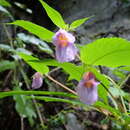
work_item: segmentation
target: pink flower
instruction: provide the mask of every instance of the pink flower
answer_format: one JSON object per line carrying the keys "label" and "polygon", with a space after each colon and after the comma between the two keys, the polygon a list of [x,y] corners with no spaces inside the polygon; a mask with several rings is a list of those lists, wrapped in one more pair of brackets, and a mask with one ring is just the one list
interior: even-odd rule
{"label": "pink flower", "polygon": [[32,89],[37,89],[41,87],[43,83],[43,79],[42,75],[38,72],[37,72],[33,75],[33,79],[32,86],[31,85]]}
{"label": "pink flower", "polygon": [[66,31],[62,29],[61,29],[57,32],[56,33],[53,38],[53,43],[56,47],[56,59],[60,62],[68,62],[74,60],[77,53],[77,49],[74,44],[75,40],[75,37],[70,33],[69,33]]}
{"label": "pink flower", "polygon": [[77,88],[76,89],[77,92],[80,98],[80,102],[81,101],[84,103],[89,105],[92,104],[98,100],[97,85],[98,87],[99,82],[96,81],[95,78],[94,74],[91,72],[87,72],[83,77],[83,78],[79,83]]}

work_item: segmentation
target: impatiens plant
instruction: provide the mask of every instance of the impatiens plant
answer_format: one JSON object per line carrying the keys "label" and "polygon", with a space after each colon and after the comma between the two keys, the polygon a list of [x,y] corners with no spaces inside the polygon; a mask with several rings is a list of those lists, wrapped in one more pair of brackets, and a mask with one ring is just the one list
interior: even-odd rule
{"label": "impatiens plant", "polygon": [[[71,104],[80,106],[84,108],[95,109],[105,114],[111,119],[117,123],[125,128],[129,127],[129,123],[130,119],[129,114],[130,109],[129,108],[130,94],[123,91],[121,88],[124,84],[124,81],[118,84],[112,79],[104,74],[100,73],[102,70],[102,66],[116,68],[121,67],[125,67],[130,68],[130,42],[124,39],[120,38],[113,37],[109,38],[102,38],[95,41],[91,43],[84,45],[79,48],[76,47],[75,42],[75,38],[72,33],[74,29],[75,29],[88,20],[90,18],[84,18],[74,21],[70,25],[65,22],[62,17],[60,13],[41,0],[39,0],[46,12],[49,17],[55,25],[60,29],[55,33],[45,28],[35,24],[28,21],[21,20],[17,20],[8,24],[11,24],[19,26],[30,32],[38,37],[42,40],[49,43],[48,46],[51,42],[55,47],[54,56],[52,52],[51,55],[55,59],[40,59],[34,54],[35,56],[30,55],[13,50],[13,51],[35,70],[36,72],[33,77],[32,89],[36,89],[41,87],[43,82],[42,75],[57,84],[64,89],[70,93],[59,92],[41,91],[20,91],[0,92],[0,99],[8,96],[17,95],[21,95],[19,94],[26,95],[27,99],[32,99],[43,100],[48,102],[50,101],[71,103]],[[73,90],[62,84],[50,76],[50,73],[56,71],[54,68],[54,70],[49,68],[51,66],[61,68],[69,75],[69,80],[75,79],[79,82],[75,89]],[[68,97],[71,99],[67,99],[56,97],[51,97],[48,95],[55,96],[59,96]],[[76,58],[80,63],[79,65],[72,63]]]}

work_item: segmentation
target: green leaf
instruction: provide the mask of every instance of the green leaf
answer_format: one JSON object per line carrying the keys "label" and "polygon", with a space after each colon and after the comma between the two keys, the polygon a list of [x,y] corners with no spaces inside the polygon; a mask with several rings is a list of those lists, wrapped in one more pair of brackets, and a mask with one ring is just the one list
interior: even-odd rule
{"label": "green leaf", "polygon": [[[80,102],[78,101],[73,101],[68,99],[58,98],[53,97],[41,96],[35,96],[34,98],[39,100],[43,100],[47,102],[61,102],[68,103],[76,105],[82,104],[83,105],[85,105]],[[31,98],[30,96],[29,98]]]}
{"label": "green leaf", "polygon": [[19,56],[24,59],[24,61],[28,64],[34,69],[38,72],[42,73],[40,74],[45,74],[49,72],[49,68],[43,63],[39,64],[38,62],[32,62],[35,61],[39,61],[39,62],[41,61],[37,58],[30,55],[27,55],[22,53],[18,53]]}
{"label": "green leaf", "polygon": [[43,60],[39,60],[39,59],[32,56],[27,55],[23,54],[19,54],[21,57],[22,58],[37,71],[43,73],[41,74],[45,74],[41,71],[45,71],[43,69],[44,66],[57,66],[62,68],[70,75],[69,79],[73,79],[80,80],[82,76],[84,71],[83,66],[77,66],[71,63],[59,63],[58,61],[50,59]]}
{"label": "green leaf", "polygon": [[2,12],[9,16],[13,22],[14,19],[12,15],[6,8],[7,7],[4,7],[0,5],[0,12]]}
{"label": "green leaf", "polygon": [[85,18],[84,18],[73,21],[70,26],[70,30],[73,29],[77,28],[78,27],[85,22],[91,18],[89,17]]}
{"label": "green leaf", "polygon": [[[0,44],[0,50],[4,50],[5,51],[15,53],[13,54],[19,53],[21,53],[19,52],[29,55],[33,54],[31,52],[23,48],[21,48],[13,49],[11,46],[3,44]],[[13,55],[12,57],[14,57]]]}
{"label": "green leaf", "polygon": [[125,66],[123,67],[117,68],[121,70],[130,71],[130,66]]}
{"label": "green leaf", "polygon": [[108,104],[108,93],[104,87],[100,84],[98,86],[98,94],[99,96],[105,104]]}
{"label": "green leaf", "polygon": [[[125,126],[127,126],[126,130],[127,128],[129,130],[130,128],[129,124],[130,120],[130,116],[129,115],[130,113],[126,114],[127,113],[122,113],[122,118],[124,121],[125,119]],[[123,126],[124,124],[122,125],[120,126]],[[123,127],[123,128],[124,128],[125,127]]]}
{"label": "green leaf", "polygon": [[118,78],[119,78],[118,84],[119,83],[126,78],[126,73],[118,67],[119,68],[112,69],[112,74],[113,74]]}
{"label": "green leaf", "polygon": [[10,3],[5,0],[0,0],[0,5],[8,7],[12,6],[10,4]]}
{"label": "green leaf", "polygon": [[[13,97],[15,101],[15,107],[17,111],[20,115],[21,116],[25,118],[26,116],[28,118],[31,124],[33,124],[33,117],[36,118],[36,116],[32,103],[32,101],[27,99],[26,96],[22,95],[17,95],[13,96]],[[15,88],[15,90],[20,91],[22,90],[19,88]]]}
{"label": "green leaf", "polygon": [[[45,96],[35,96],[34,99],[46,101],[44,102],[59,102],[68,103],[74,105],[80,106],[86,108],[87,108],[87,110],[91,108],[94,109],[93,107],[87,105],[82,103],[79,101],[66,99],[60,98],[51,97]],[[28,96],[29,99],[33,97]]]}
{"label": "green leaf", "polygon": [[0,99],[11,96],[18,95],[50,95],[59,96],[72,98],[76,98],[78,97],[73,94],[63,92],[59,92],[47,91],[25,91],[19,90],[17,91],[16,89],[15,91],[1,92],[0,93]]}
{"label": "green leaf", "polygon": [[107,110],[113,114],[113,115],[117,117],[121,116],[121,114],[118,110],[114,108],[109,105],[104,104],[103,102],[97,101],[94,105],[95,107]]}
{"label": "green leaf", "polygon": [[67,25],[65,23],[60,13],[48,5],[48,4],[41,0],[39,0],[42,5],[47,13],[47,14],[54,24],[60,28],[61,28],[65,29]]}
{"label": "green leaf", "polygon": [[9,15],[10,14],[8,10],[2,6],[0,6],[0,11],[1,11]]}
{"label": "green leaf", "polygon": [[48,60],[39,61],[41,62],[38,64],[43,63],[49,66],[57,66],[62,68],[70,75],[69,79],[72,79],[81,80],[81,78],[83,74],[84,70],[83,71],[83,66],[77,66],[71,63],[66,63],[68,62],[63,63],[59,63],[58,61],[50,59],[46,59]]}
{"label": "green leaf", "polygon": [[114,94],[114,97],[118,98],[120,96],[124,96],[122,97],[127,96],[127,92],[126,94],[122,89],[115,87],[110,87],[109,90],[112,94],[113,96]]}
{"label": "green leaf", "polygon": [[25,33],[18,33],[17,35],[19,39],[25,42],[30,44],[31,45],[36,45],[40,50],[45,52],[51,54],[53,53],[52,49],[48,46],[48,44],[41,40],[33,36],[24,34]]}
{"label": "green leaf", "polygon": [[0,61],[0,72],[10,69],[14,69],[16,67],[15,62],[6,60],[2,60],[4,61]]}
{"label": "green leaf", "polygon": [[13,24],[21,27],[28,31],[37,36],[43,40],[48,41],[46,42],[51,42],[52,40],[52,36],[53,38],[54,33],[50,31],[45,28],[40,26],[28,21],[21,20],[17,20],[11,23],[8,24]]}
{"label": "green leaf", "polygon": [[61,63],[55,60],[51,59],[47,59],[43,60],[31,60],[32,63],[33,61],[34,65],[36,63],[40,65],[45,64],[43,65],[51,66],[55,66],[63,68],[70,76],[69,78],[70,80],[73,79],[80,80],[82,76],[84,71],[83,66],[77,66],[71,63],[66,63],[68,62],[62,63]]}
{"label": "green leaf", "polygon": [[30,51],[23,48],[17,48],[15,51],[15,53],[19,52],[17,53],[23,53],[29,55],[31,55],[33,53],[31,52]]}
{"label": "green leaf", "polygon": [[82,62],[87,63],[85,64],[96,65],[101,65],[109,67],[116,67],[126,65],[130,65],[130,59],[129,61],[130,55],[130,42],[124,39],[120,38],[104,38],[97,40],[92,43],[89,44],[82,47],[81,50],[81,58]]}
{"label": "green leaf", "polygon": [[0,50],[4,50],[8,52],[15,52],[15,51],[11,46],[3,44],[0,44]]}

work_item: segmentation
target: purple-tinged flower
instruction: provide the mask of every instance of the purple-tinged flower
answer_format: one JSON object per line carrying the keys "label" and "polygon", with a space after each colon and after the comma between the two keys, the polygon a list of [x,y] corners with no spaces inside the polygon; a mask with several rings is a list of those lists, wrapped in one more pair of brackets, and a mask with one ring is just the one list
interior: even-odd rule
{"label": "purple-tinged flower", "polygon": [[32,86],[31,85],[32,89],[37,89],[41,87],[43,83],[43,79],[42,75],[38,72],[37,72],[33,75],[33,79]]}
{"label": "purple-tinged flower", "polygon": [[75,37],[70,33],[69,33],[66,31],[62,29],[58,30],[60,31],[57,31],[53,38],[53,43],[56,47],[56,59],[60,62],[68,62],[74,60],[77,53],[77,49],[74,44],[75,40]]}
{"label": "purple-tinged flower", "polygon": [[97,101],[98,100],[98,96],[97,87],[99,83],[99,82],[96,81],[95,78],[94,74],[92,72],[88,72],[84,74],[83,78],[79,83],[76,89],[77,92],[80,98],[80,102],[81,101],[86,104],[90,105]]}

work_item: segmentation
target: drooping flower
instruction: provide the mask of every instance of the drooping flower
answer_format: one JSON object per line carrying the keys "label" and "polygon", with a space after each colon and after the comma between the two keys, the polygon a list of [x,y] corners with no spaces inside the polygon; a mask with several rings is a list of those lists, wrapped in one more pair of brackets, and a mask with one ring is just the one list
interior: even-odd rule
{"label": "drooping flower", "polygon": [[56,59],[60,62],[68,62],[74,60],[77,53],[77,49],[74,44],[75,40],[75,37],[70,33],[69,33],[66,31],[62,29],[58,30],[60,31],[57,31],[53,38],[53,43],[56,47]]}
{"label": "drooping flower", "polygon": [[77,92],[80,98],[80,102],[81,101],[86,104],[90,105],[97,101],[98,100],[98,96],[97,87],[99,83],[100,82],[96,81],[94,74],[92,72],[88,72],[84,74],[83,78],[79,83],[76,89]]}
{"label": "drooping flower", "polygon": [[32,89],[37,89],[41,87],[43,83],[43,79],[42,75],[38,72],[36,72],[33,76],[32,87],[31,85]]}

